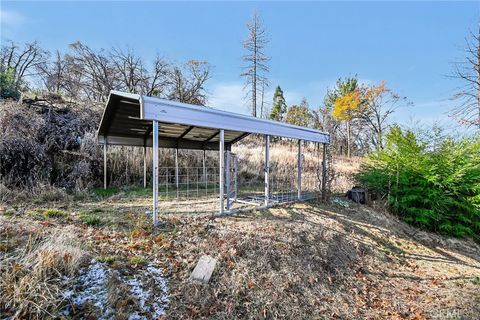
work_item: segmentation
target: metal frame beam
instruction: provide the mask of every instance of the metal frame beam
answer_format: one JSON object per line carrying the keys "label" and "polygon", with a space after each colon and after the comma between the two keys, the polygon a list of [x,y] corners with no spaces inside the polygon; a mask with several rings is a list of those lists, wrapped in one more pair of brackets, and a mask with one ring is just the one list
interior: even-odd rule
{"label": "metal frame beam", "polygon": [[302,189],[301,190],[302,180],[302,140],[298,140],[298,146],[297,165],[297,195],[299,200],[301,199],[301,195]]}
{"label": "metal frame beam", "polygon": [[241,140],[249,135],[250,135],[250,133],[246,133],[248,132],[244,133],[238,137],[234,139],[229,143],[232,144],[233,144]]}
{"label": "metal frame beam", "polygon": [[178,149],[175,149],[175,180],[176,190],[176,194],[177,200],[179,197],[179,172],[178,155]]}
{"label": "metal frame beam", "polygon": [[322,192],[322,196],[323,200],[326,200],[326,188],[327,170],[327,166],[326,161],[327,163],[327,144],[323,143],[323,150],[322,169],[322,186],[321,184]]}
{"label": "metal frame beam", "polygon": [[153,196],[153,209],[152,213],[153,223],[155,227],[158,223],[158,150],[159,152],[158,143],[159,138],[158,131],[158,121],[154,120],[153,121],[153,169],[152,176],[153,184],[152,182]]}
{"label": "metal frame beam", "polygon": [[265,179],[265,198],[264,202],[265,206],[268,206],[269,202],[270,187],[269,178],[269,173],[270,169],[269,160],[270,154],[269,156],[270,139],[269,135],[265,135],[265,162],[264,169],[265,175],[264,173]]}
{"label": "metal frame beam", "polygon": [[178,139],[180,140],[181,139],[187,135],[193,128],[196,128],[193,126],[191,126],[185,130],[180,136]]}
{"label": "metal frame beam", "polygon": [[230,165],[231,157],[230,152],[228,149],[226,152],[226,163],[225,170],[226,180],[226,209],[229,210],[230,208]]}
{"label": "metal frame beam", "polygon": [[143,148],[143,181],[143,185],[145,189],[147,186],[147,162],[146,157],[147,149],[145,145]]}
{"label": "metal frame beam", "polygon": [[107,189],[107,143],[104,143],[103,154],[104,152],[104,189]]}
{"label": "metal frame beam", "polygon": [[221,131],[222,131],[224,130],[220,130],[216,132],[205,140],[204,139],[203,143],[206,143],[210,141],[218,135],[219,135]]}
{"label": "metal frame beam", "polygon": [[[184,139],[178,140],[178,138],[172,137],[160,136],[159,143],[159,148],[176,148],[180,149],[203,150],[218,150],[218,143],[209,141],[205,142],[202,140],[192,140]],[[149,136],[145,141],[142,134],[136,137],[128,136],[114,136],[112,135],[105,138],[102,136],[98,138],[99,143],[103,145],[106,140],[109,145],[137,146],[141,147],[145,146],[150,147],[152,146],[152,137]]]}
{"label": "metal frame beam", "polygon": [[224,212],[224,131],[223,129],[219,131],[220,135],[219,144],[219,207],[220,205],[219,212],[222,216]]}

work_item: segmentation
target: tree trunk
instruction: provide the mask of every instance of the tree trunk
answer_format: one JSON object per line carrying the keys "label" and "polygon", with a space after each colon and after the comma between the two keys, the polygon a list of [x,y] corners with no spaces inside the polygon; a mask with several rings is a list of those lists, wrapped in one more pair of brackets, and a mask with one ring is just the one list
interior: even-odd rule
{"label": "tree trunk", "polygon": [[351,156],[351,130],[350,121],[347,121],[346,125],[347,127],[347,157],[350,158]]}
{"label": "tree trunk", "polygon": [[260,118],[263,118],[264,108],[264,96],[265,84],[262,80],[262,84],[261,101],[260,114]]}
{"label": "tree trunk", "polygon": [[379,150],[383,149],[382,135],[382,133],[383,135],[382,130],[380,125],[377,132],[377,150]]}

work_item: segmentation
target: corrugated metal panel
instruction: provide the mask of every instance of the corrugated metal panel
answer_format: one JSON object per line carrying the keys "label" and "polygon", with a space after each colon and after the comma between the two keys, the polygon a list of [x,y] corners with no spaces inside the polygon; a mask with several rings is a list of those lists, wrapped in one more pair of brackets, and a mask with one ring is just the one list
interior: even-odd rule
{"label": "corrugated metal panel", "polygon": [[325,143],[329,143],[329,135],[320,131],[279,122],[256,118],[249,116],[211,109],[207,107],[191,105],[162,99],[115,91],[112,91],[107,102],[97,134],[99,143],[104,143],[106,137],[107,143],[123,145],[147,146],[151,145],[152,120],[159,121],[160,147],[172,147],[196,149],[218,149],[218,133],[220,129],[225,129],[225,140],[226,144],[235,143],[250,133],[255,133]]}

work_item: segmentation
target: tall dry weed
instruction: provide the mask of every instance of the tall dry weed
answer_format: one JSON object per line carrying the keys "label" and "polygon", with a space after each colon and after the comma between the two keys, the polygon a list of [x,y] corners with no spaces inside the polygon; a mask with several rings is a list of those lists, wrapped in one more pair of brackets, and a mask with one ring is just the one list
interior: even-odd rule
{"label": "tall dry weed", "polygon": [[0,289],[2,293],[0,297],[0,310],[2,314],[8,315],[15,319],[42,319],[54,317],[53,313],[66,303],[62,290],[68,281],[67,279],[73,276],[86,259],[86,255],[77,242],[66,232],[57,232],[45,238],[38,236],[30,236],[26,244],[16,248],[13,252],[3,254],[0,263]]}

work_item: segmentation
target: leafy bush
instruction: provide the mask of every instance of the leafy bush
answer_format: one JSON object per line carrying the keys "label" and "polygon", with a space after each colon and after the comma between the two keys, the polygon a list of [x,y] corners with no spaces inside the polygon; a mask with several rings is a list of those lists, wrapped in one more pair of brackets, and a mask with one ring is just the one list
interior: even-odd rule
{"label": "leafy bush", "polygon": [[15,78],[15,70],[12,68],[8,68],[8,69],[0,71],[0,99],[13,99],[18,100],[21,94],[20,92],[18,83]]}
{"label": "leafy bush", "polygon": [[458,141],[448,137],[432,148],[425,142],[420,141],[412,131],[403,132],[399,127],[393,127],[387,136],[385,149],[370,154],[362,164],[357,179],[373,193],[387,200],[390,210],[406,221],[421,228],[459,237],[468,236],[480,239],[480,138],[468,138]]}

